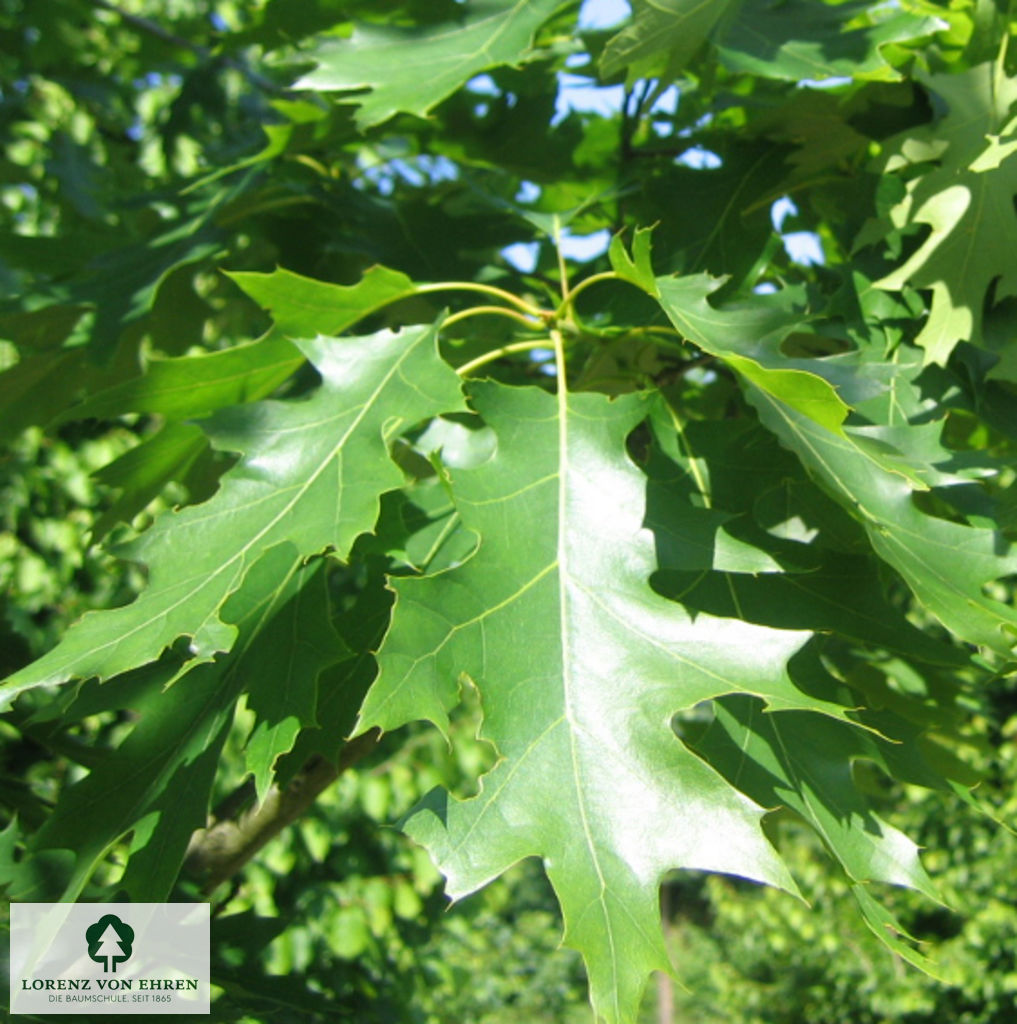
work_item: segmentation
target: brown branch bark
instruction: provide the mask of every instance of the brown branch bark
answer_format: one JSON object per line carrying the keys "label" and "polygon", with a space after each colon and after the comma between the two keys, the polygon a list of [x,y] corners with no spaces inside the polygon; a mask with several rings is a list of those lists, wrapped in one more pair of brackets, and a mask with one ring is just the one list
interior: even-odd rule
{"label": "brown branch bark", "polygon": [[305,813],[321,793],[346,770],[373,750],[379,741],[380,733],[375,729],[350,740],[343,749],[337,764],[321,757],[312,758],[298,775],[283,789],[273,786],[262,803],[241,810],[253,797],[253,787],[247,782],[217,808],[216,820],[210,826],[195,833],[190,843],[184,866],[185,872],[201,881],[203,893],[209,894],[231,878],[268,842]]}

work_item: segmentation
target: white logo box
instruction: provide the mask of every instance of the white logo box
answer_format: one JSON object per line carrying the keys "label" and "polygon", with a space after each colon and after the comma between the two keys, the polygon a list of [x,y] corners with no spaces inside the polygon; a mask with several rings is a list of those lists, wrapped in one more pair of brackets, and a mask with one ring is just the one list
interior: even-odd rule
{"label": "white logo box", "polygon": [[205,903],[85,903],[69,904],[11,903],[10,959],[10,1013],[160,1014],[209,1013],[210,906]]}

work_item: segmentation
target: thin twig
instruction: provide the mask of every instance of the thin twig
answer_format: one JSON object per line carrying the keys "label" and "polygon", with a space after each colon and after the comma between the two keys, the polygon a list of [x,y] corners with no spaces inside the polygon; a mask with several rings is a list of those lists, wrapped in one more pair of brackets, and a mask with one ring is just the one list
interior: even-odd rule
{"label": "thin twig", "polygon": [[449,316],[442,324],[443,329],[474,316],[483,315],[499,315],[520,322],[530,330],[542,330],[544,326],[542,322],[512,309],[499,306],[483,305],[462,310]]}
{"label": "thin twig", "polygon": [[462,377],[479,368],[508,354],[549,347],[549,339],[541,339],[539,340],[524,341],[507,344],[484,354],[458,367],[456,372]]}
{"label": "thin twig", "polygon": [[373,750],[381,737],[379,730],[371,730],[346,743],[336,764],[323,757],[312,758],[300,773],[283,789],[273,785],[262,802],[234,818],[217,821],[207,828],[196,832],[190,843],[185,863],[187,873],[201,880],[203,892],[208,895],[238,873],[249,860],[273,838],[304,814],[322,792],[338,779],[342,773]]}
{"label": "thin twig", "polygon": [[471,291],[497,297],[514,305],[528,315],[542,320],[551,315],[550,311],[543,310],[514,294],[498,287],[477,282],[457,281],[448,281],[415,286],[415,294],[426,294],[444,291]]}

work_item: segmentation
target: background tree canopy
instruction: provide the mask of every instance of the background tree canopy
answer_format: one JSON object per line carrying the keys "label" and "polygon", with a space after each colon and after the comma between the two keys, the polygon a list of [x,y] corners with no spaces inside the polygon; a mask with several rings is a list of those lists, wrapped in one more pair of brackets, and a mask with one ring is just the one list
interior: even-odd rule
{"label": "background tree canopy", "polygon": [[120,0],[0,0],[0,195],[8,228],[0,237],[0,668],[0,882],[9,900],[212,900],[216,1020],[572,1021],[606,1020],[1011,1021],[1015,998],[1014,799],[1017,374],[1017,72],[1010,1],[633,0],[631,11],[561,0]]}

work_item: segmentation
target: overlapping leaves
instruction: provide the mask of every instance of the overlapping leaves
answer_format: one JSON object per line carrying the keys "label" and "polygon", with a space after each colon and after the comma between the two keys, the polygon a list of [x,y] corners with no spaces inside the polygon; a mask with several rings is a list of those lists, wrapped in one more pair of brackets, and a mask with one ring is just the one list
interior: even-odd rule
{"label": "overlapping leaves", "polygon": [[64,882],[63,898],[75,899],[109,846],[133,829],[132,853],[122,885],[137,898],[167,898],[193,831],[205,826],[209,796],[237,698],[245,689],[260,713],[250,757],[260,783],[277,754],[290,748],[299,728],[314,726],[318,677],[325,668],[351,655],[332,627],[322,561],[303,569],[292,545],[283,543],[265,554],[248,575],[243,590],[224,603],[223,619],[236,626],[240,638],[231,658],[197,666],[178,683],[172,700],[165,699],[164,688],[181,669],[174,657],[123,677],[113,688],[85,687],[75,699],[51,709],[41,719],[77,720],[100,710],[128,709],[140,719],[129,736],[76,785],[68,789],[46,824],[32,839],[32,856],[49,849],[73,849],[76,863]]}
{"label": "overlapping leaves", "polygon": [[322,376],[322,385],[312,397],[302,402],[267,402],[223,410],[205,422],[205,430],[220,449],[242,452],[240,464],[225,477],[220,489],[208,502],[165,515],[136,543],[130,555],[148,565],[149,586],[135,602],[125,608],[89,615],[76,624],[53,651],[3,684],[2,695],[8,699],[30,687],[94,675],[104,679],[153,660],[180,636],[188,635],[193,655],[206,658],[232,647],[237,630],[220,616],[224,601],[242,585],[246,573],[264,551],[287,540],[304,556],[331,549],[345,555],[358,535],[374,527],[380,494],[401,485],[402,476],[387,454],[387,443],[397,429],[459,406],[458,377],[437,356],[435,327],[423,326],[344,340],[323,337],[297,343]]}
{"label": "overlapping leaves", "polygon": [[800,458],[812,476],[863,524],[875,552],[899,572],[923,604],[957,636],[1009,656],[1017,633],[1017,617],[1012,608],[986,593],[987,586],[1017,570],[1017,558],[999,531],[931,515],[916,504],[915,495],[930,488],[922,479],[930,458],[928,442],[933,446],[932,460],[949,466],[952,456],[919,426],[900,432],[840,427],[847,408],[837,390],[854,395],[856,401],[905,386],[906,371],[884,366],[884,383],[866,377],[844,360],[789,360],[780,354],[779,344],[802,319],[791,310],[783,312],[767,296],[747,305],[715,308],[706,302],[706,279],[658,279],[661,303],[673,323],[691,340],[727,361],[746,381],[747,392],[763,423]]}
{"label": "overlapping leaves", "polygon": [[632,23],[616,35],[605,49],[601,64],[607,76],[629,67],[638,74],[680,73],[708,39],[715,44],[723,61],[734,70],[790,81],[823,79],[838,76],[897,77],[881,51],[887,44],[916,39],[942,26],[934,19],[898,10],[873,11],[869,3],[831,4],[809,0],[775,3],[764,0],[719,0],[710,4],[689,0],[635,0]]}
{"label": "overlapping leaves", "polygon": [[[300,4],[267,3],[248,39],[319,37],[304,51],[318,65],[298,85],[337,97],[338,111],[281,100],[267,149],[207,177],[195,190],[241,170],[271,179],[217,220],[181,221],[147,245],[106,252],[88,272],[0,324],[21,359],[0,381],[4,429],[128,413],[154,417],[155,432],[102,473],[121,493],[98,529],[126,518],[208,456],[205,439],[239,458],[210,498],[191,490],[192,506],[164,515],[129,553],[149,568],[148,587],[134,604],[84,619],[55,650],[0,690],[8,699],[42,684],[95,676],[30,724],[56,734],[102,712],[122,714],[130,725],[91,758],[34,837],[13,824],[0,835],[0,861],[14,898],[77,897],[112,845],[131,835],[122,887],[139,900],[169,895],[192,830],[202,825],[236,703],[242,696],[255,721],[240,759],[261,797],[317,754],[334,760],[374,668],[372,651],[390,612],[378,565],[386,561],[398,600],[360,729],[427,718],[443,726],[465,684],[478,687],[484,735],[500,758],[469,801],[435,793],[409,820],[409,831],[433,851],[457,896],[478,888],[523,856],[542,856],[565,911],[566,939],[585,954],[597,1011],[612,1021],[633,1021],[648,971],[668,968],[655,889],[675,866],[729,872],[795,888],[759,825],[764,811],[780,805],[810,824],[854,885],[865,918],[887,941],[876,882],[935,893],[911,843],[865,804],[855,773],[862,760],[905,782],[937,786],[957,766],[922,761],[923,733],[947,727],[958,708],[939,697],[972,671],[962,640],[1010,658],[1017,621],[1002,582],[1017,562],[989,520],[1007,505],[1006,476],[982,449],[1007,454],[1015,432],[1000,388],[989,416],[970,349],[966,377],[925,378],[907,346],[804,359],[800,340],[819,325],[830,280],[840,281],[839,314],[912,316],[916,307],[854,294],[856,281],[833,265],[763,298],[750,289],[780,241],[770,232],[770,202],[791,188],[804,213],[829,168],[858,163],[891,105],[896,128],[927,116],[920,91],[904,85],[856,105],[794,92],[800,78],[898,79],[908,66],[904,49],[939,25],[896,4],[636,1],[633,20],[602,51],[602,78],[657,78],[635,89],[624,117],[574,116],[555,128],[568,173],[531,141],[546,137],[556,74],[582,41],[540,32],[564,3],[473,0],[395,5],[390,22],[364,2],[332,17],[324,3],[283,29]],[[713,277],[655,277],[644,232],[630,257],[616,238],[608,256],[617,276],[643,290],[638,304],[572,313],[567,293],[527,326],[559,321],[569,344],[552,381],[515,349],[494,373],[543,382],[540,390],[479,383],[469,393],[488,430],[468,429],[459,385],[428,326],[333,338],[392,302],[399,320],[421,288],[401,272],[374,267],[352,288],[317,282],[284,270],[230,275],[275,321],[269,336],[245,345],[212,320],[192,274],[229,238],[222,225],[238,221],[247,265],[324,266],[344,281],[377,257],[423,275],[505,281],[500,249],[582,200],[584,230],[660,218],[664,266],[725,272],[738,301],[717,302]],[[1013,87],[1003,60],[924,79],[939,118],[889,140],[879,169],[904,181],[891,230],[862,236],[918,246],[877,288],[933,290],[932,314],[919,342],[942,365],[960,339],[983,342],[982,310],[1014,294],[1006,232],[1013,227]],[[449,163],[429,186],[401,180],[399,163],[376,193],[364,166],[434,153]],[[570,393],[563,377],[598,387],[597,358],[627,376],[616,389],[660,391],[651,399]],[[688,66],[693,75],[676,111],[651,119],[648,99]],[[668,158],[714,135],[721,166],[709,172]],[[551,249],[543,247],[535,273],[506,287],[547,297]],[[496,97],[479,104],[473,90],[436,109],[475,75],[493,68]],[[460,320],[471,360],[506,339]],[[339,574],[352,592],[343,629],[330,606]],[[852,244],[828,209],[821,225],[842,255]],[[715,104],[713,56],[738,87]],[[388,455],[397,432],[427,422],[400,446],[401,471]],[[588,197],[611,186],[620,170],[624,186],[602,206]],[[842,334],[862,346],[871,323],[850,322]],[[105,369],[88,365],[88,333],[99,356],[116,357]],[[37,240],[50,253],[75,246],[70,237]],[[352,142],[352,118],[372,136],[362,149]],[[177,297],[194,299],[186,317],[173,316]],[[398,138],[376,130],[400,113]],[[971,453],[947,445],[964,429]],[[897,343],[899,324],[873,336]],[[613,358],[629,346],[650,358]],[[261,401],[282,385],[292,397]]]}

